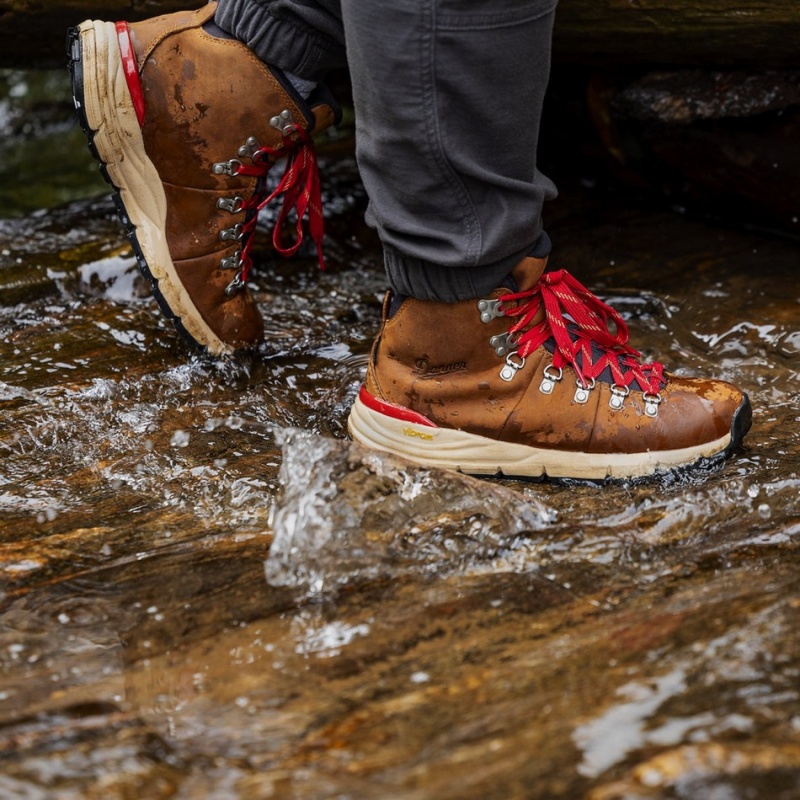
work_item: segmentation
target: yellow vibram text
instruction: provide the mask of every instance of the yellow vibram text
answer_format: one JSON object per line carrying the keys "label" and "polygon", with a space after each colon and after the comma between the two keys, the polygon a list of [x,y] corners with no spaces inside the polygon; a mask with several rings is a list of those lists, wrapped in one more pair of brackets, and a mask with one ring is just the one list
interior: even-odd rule
{"label": "yellow vibram text", "polygon": [[403,434],[408,437],[414,437],[422,439],[426,441],[433,441],[434,437],[433,435],[415,430],[409,427],[403,428]]}

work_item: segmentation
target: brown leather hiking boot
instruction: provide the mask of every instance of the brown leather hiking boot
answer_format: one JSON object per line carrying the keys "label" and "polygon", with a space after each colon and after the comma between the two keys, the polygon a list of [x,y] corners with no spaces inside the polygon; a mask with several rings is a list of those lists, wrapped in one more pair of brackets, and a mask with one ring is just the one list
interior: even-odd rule
{"label": "brown leather hiking boot", "polygon": [[732,385],[721,381],[679,378],[665,374],[660,363],[643,364],[638,353],[627,345],[628,330],[620,316],[563,271],[543,274],[546,260],[527,258],[513,272],[516,288],[498,288],[490,297],[450,304],[406,299],[401,302],[386,295],[383,327],[373,349],[365,383],[349,417],[349,429],[354,440],[426,465],[449,467],[469,473],[597,479],[642,476],[731,454],[749,428],[751,415],[748,397]]}
{"label": "brown leather hiking boot", "polygon": [[[217,4],[211,2],[198,11],[173,13],[135,24],[87,21],[69,32],[68,47],[76,110],[103,173],[116,190],[117,208],[129,232],[140,267],[162,308],[188,340],[217,354],[258,344],[263,335],[263,320],[246,285],[258,210],[275,195],[284,194],[284,203],[273,237],[279,251],[289,254],[296,250],[302,237],[300,221],[307,208],[312,238],[321,246],[322,224],[318,174],[310,134],[333,123],[334,113],[330,103],[321,103],[311,111],[297,94],[242,43],[209,35],[202,26],[211,20]],[[286,249],[280,243],[280,229],[291,206],[296,207],[298,240]],[[288,156],[286,172],[276,191],[268,196],[265,177],[276,160]]]}

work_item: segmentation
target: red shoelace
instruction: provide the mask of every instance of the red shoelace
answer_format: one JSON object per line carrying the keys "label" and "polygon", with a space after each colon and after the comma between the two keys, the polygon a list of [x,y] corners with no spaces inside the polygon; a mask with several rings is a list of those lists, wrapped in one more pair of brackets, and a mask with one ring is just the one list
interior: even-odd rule
{"label": "red shoelace", "polygon": [[[640,353],[628,345],[629,331],[619,313],[594,295],[565,270],[558,270],[543,275],[531,290],[503,295],[500,299],[505,315],[518,318],[508,332],[513,335],[517,334],[518,356],[524,358],[552,337],[554,342],[553,367],[557,369],[570,365],[585,388],[609,368],[614,385],[629,387],[636,381],[641,390],[656,395],[666,382],[663,365],[657,362],[642,364]],[[536,324],[531,324],[543,305],[545,312],[544,318]]]}
{"label": "red shoelace", "polygon": [[[257,192],[242,204],[241,208],[254,211],[242,226],[244,244],[241,253],[241,280],[245,284],[252,265],[251,253],[259,211],[282,194],[283,200],[273,230],[273,245],[278,252],[285,256],[290,256],[297,252],[304,239],[303,218],[308,215],[308,230],[316,246],[320,268],[325,268],[322,246],[324,227],[319,172],[315,148],[310,134],[300,127],[295,126],[282,135],[282,145],[275,147],[261,147],[252,155],[252,165],[240,164],[235,174],[265,179],[278,158],[286,157],[287,161],[283,176],[273,191],[267,195],[265,191]],[[283,246],[283,227],[292,209],[296,210],[296,237],[290,245]]]}

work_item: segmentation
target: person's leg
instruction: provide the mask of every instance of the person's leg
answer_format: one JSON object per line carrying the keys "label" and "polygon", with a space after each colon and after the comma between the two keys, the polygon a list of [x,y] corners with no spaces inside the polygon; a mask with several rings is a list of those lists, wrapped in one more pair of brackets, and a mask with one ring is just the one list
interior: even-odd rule
{"label": "person's leg", "polygon": [[421,299],[460,300],[490,291],[522,257],[538,245],[537,255],[546,256],[549,246],[542,232],[541,212],[544,201],[555,196],[555,186],[537,171],[537,143],[541,110],[549,73],[550,44],[556,0],[470,0],[396,0],[390,3],[344,0],[342,6],[356,114],[358,164],[370,201],[367,217],[381,236],[390,283],[396,291]]}
{"label": "person's leg", "polygon": [[360,0],[342,0],[355,103],[359,164],[370,199],[369,218],[381,236],[392,291],[384,304],[384,322],[370,358],[365,382],[350,414],[349,431],[358,442],[421,462],[482,474],[592,478],[641,476],[731,453],[750,425],[750,406],[745,395],[728,383],[674,378],[665,374],[661,363],[645,364],[628,343],[624,321],[565,272],[545,272],[549,247],[541,225],[542,202],[554,193],[551,184],[535,170],[538,127],[547,75],[553,4],[544,0],[521,2],[490,0],[398,0],[386,5]]}
{"label": "person's leg", "polygon": [[[262,317],[246,285],[258,209],[267,198],[265,176],[271,166],[284,155],[292,161],[291,179],[300,182],[298,217],[306,203],[312,218],[311,234],[321,240],[321,217],[316,166],[310,134],[332,124],[335,115],[329,99],[312,96],[307,103],[281,69],[267,64],[245,45],[227,35],[213,22],[217,4],[211,2],[195,12],[179,12],[132,24],[88,21],[70,32],[71,69],[76,108],[102,170],[117,191],[116,201],[142,270],[162,308],[189,341],[217,354],[257,344],[263,335]],[[273,41],[293,44],[277,53],[285,69],[303,72],[308,81],[316,80],[316,71],[307,71],[308,62],[291,57],[314,52],[314,70],[343,63],[343,45],[295,19],[273,17]],[[254,1],[224,0],[222,7],[232,18],[272,6]]]}

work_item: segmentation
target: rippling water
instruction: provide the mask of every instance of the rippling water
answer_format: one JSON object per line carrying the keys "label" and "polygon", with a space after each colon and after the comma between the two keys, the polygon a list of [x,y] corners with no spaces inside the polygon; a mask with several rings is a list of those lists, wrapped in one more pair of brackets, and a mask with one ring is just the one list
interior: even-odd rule
{"label": "rippling water", "polygon": [[483,480],[410,466],[346,443],[345,422],[379,318],[383,282],[376,243],[360,222],[365,201],[350,158],[337,158],[326,165],[330,271],[319,274],[310,256],[289,264],[261,251],[256,293],[267,318],[268,342],[252,356],[215,360],[189,356],[141,286],[107,199],[86,200],[0,223],[0,796],[11,798],[373,798],[794,798],[800,796],[800,668],[798,562],[800,475],[800,263],[797,245],[752,233],[712,227],[645,206],[633,198],[567,188],[548,218],[559,261],[621,309],[644,353],[686,370],[728,378],[748,389],[756,412],[744,450],[715,470],[605,486]]}

